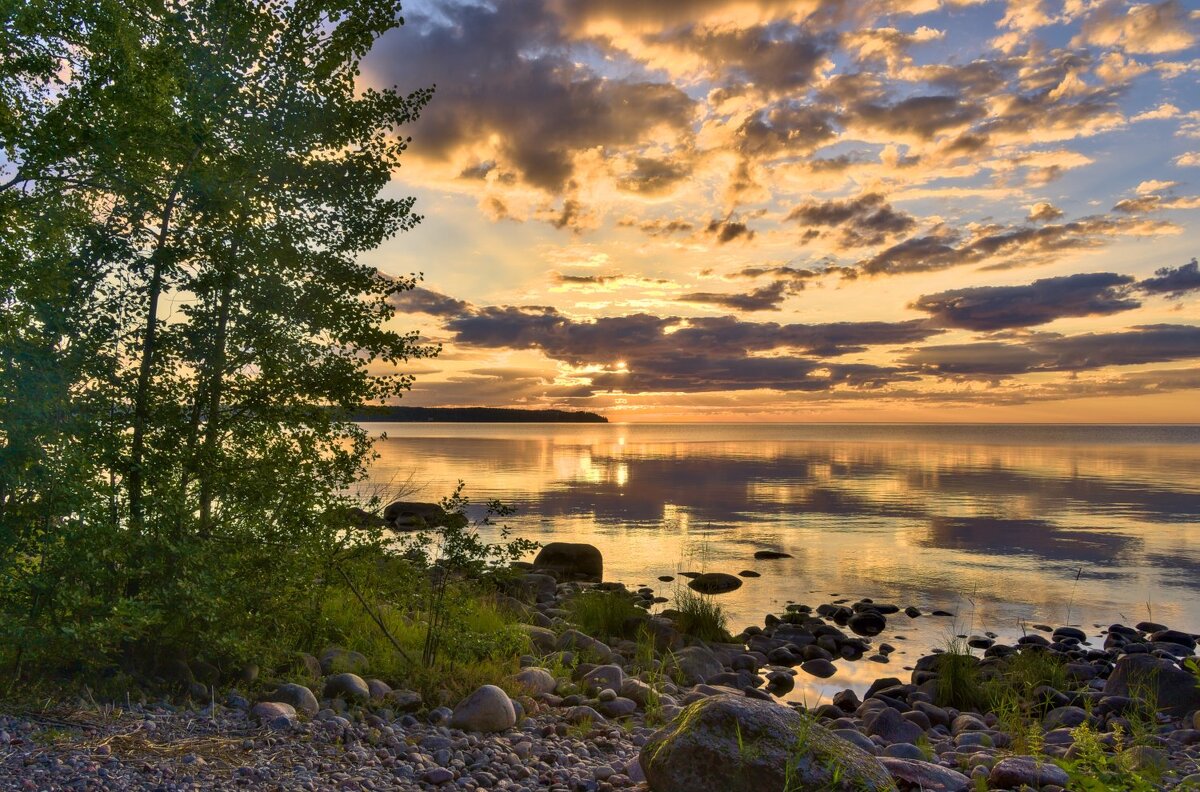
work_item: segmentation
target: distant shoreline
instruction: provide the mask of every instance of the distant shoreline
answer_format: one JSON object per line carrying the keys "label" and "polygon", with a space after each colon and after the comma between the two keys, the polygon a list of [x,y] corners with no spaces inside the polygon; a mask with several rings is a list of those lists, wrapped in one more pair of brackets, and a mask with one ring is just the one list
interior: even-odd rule
{"label": "distant shoreline", "polygon": [[396,406],[363,407],[350,415],[350,419],[357,422],[434,422],[459,423],[608,423],[608,418],[592,412],[545,409],[491,408],[480,407],[458,408],[439,408]]}

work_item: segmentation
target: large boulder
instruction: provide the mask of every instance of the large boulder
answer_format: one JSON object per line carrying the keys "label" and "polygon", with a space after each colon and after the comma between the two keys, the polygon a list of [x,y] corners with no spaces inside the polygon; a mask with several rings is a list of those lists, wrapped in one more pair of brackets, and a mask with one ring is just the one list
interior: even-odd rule
{"label": "large boulder", "polygon": [[989,787],[993,789],[1017,789],[1027,787],[1037,788],[1047,785],[1065,787],[1070,781],[1067,773],[1048,759],[1030,756],[1013,756],[1002,759],[993,766],[988,778]]}
{"label": "large boulder", "polygon": [[603,578],[603,558],[600,550],[591,544],[581,543],[551,542],[542,547],[533,563],[535,571],[550,573],[560,580],[577,580],[591,582],[600,582]]}
{"label": "large boulder", "polygon": [[692,792],[709,789],[725,792],[782,792],[800,789],[857,790],[896,790],[889,774],[874,757],[791,708],[757,699],[719,694],[691,704],[667,726],[652,736],[641,751],[639,761],[653,792]]}
{"label": "large boulder", "polygon": [[725,593],[736,590],[743,585],[742,580],[735,576],[725,573],[715,572],[711,573],[704,573],[690,580],[687,587],[701,593],[710,595]]}
{"label": "large boulder", "polygon": [[921,760],[900,758],[883,757],[879,760],[895,779],[899,780],[905,788],[921,790],[925,792],[966,792],[972,785],[970,778],[960,772]]}
{"label": "large boulder", "polygon": [[418,502],[396,501],[391,503],[384,509],[383,518],[387,523],[400,530],[417,530],[423,528],[444,525],[449,515],[439,504]]}
{"label": "large boulder", "polygon": [[516,712],[507,694],[499,687],[492,685],[484,685],[461,701],[454,709],[450,722],[452,728],[473,732],[500,732],[512,728],[516,723]]}
{"label": "large boulder", "polygon": [[315,716],[319,710],[319,704],[314,694],[309,688],[302,685],[291,683],[285,683],[278,686],[272,693],[265,697],[264,701],[290,704],[296,711],[301,712],[310,717]]}
{"label": "large boulder", "polygon": [[1169,660],[1143,653],[1125,655],[1118,660],[1106,683],[1103,691],[1105,696],[1119,696],[1152,701],[1157,708],[1173,715],[1181,716],[1200,708],[1200,690],[1195,676]]}
{"label": "large boulder", "polygon": [[370,690],[368,684],[359,676],[352,673],[342,673],[330,676],[326,679],[323,692],[323,697],[332,699],[339,698],[361,702],[367,701],[370,697]]}

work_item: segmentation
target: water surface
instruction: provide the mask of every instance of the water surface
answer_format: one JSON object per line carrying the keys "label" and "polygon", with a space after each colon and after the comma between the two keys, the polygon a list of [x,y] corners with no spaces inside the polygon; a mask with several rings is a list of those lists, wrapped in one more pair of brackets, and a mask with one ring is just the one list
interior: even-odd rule
{"label": "water surface", "polygon": [[[759,572],[738,591],[720,597],[735,632],[794,601],[809,604],[860,597],[956,613],[954,619],[891,617],[883,639],[900,648],[889,665],[840,662],[837,677],[798,686],[795,696],[813,701],[847,686],[863,687],[878,675],[908,676],[902,667],[953,635],[991,631],[1013,638],[1034,623],[1077,624],[1095,634],[1097,625],[1151,619],[1200,633],[1200,426],[1056,426],[823,424],[609,425],[419,424],[368,424],[373,433],[384,433],[370,485],[385,491],[408,487],[414,499],[438,500],[463,479],[474,502],[498,498],[519,511],[505,522],[516,534],[539,541],[588,541],[602,550],[607,579],[654,586],[665,597],[674,591],[656,577],[686,571]],[[755,549],[785,550],[792,559],[755,561]]]}

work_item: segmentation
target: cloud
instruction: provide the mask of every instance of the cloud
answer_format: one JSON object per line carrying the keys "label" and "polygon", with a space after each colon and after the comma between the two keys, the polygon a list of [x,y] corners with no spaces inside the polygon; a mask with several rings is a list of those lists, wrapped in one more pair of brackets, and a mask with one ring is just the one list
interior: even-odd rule
{"label": "cloud", "polygon": [[1181,50],[1192,46],[1195,42],[1194,23],[1189,17],[1187,9],[1178,0],[1129,6],[1120,0],[1110,0],[1101,5],[1086,20],[1081,31],[1072,42],[1073,46],[1088,45],[1110,47],[1119,47],[1127,52],[1143,54],[1159,54]]}
{"label": "cloud", "polygon": [[1112,366],[1135,365],[1200,358],[1200,326],[1160,324],[1138,326],[1126,331],[1068,336],[1046,335],[1033,337],[1020,344],[990,341],[973,343],[929,346],[916,350],[905,357],[904,361],[923,373],[954,377],[999,378],[1034,372],[1075,372]]}
{"label": "cloud", "polygon": [[678,297],[678,301],[714,305],[735,310],[748,311],[778,310],[783,300],[791,293],[786,282],[777,281],[770,284],[753,290],[747,293],[734,293],[694,292]]}
{"label": "cloud", "polygon": [[1173,161],[1176,165],[1183,167],[1200,167],[1200,151],[1195,152],[1187,152],[1176,157]]}
{"label": "cloud", "polygon": [[462,151],[490,147],[486,159],[518,175],[526,184],[556,194],[567,188],[576,171],[575,157],[598,146],[635,150],[658,127],[670,129],[680,140],[689,137],[695,102],[673,84],[634,78],[609,79],[576,60],[559,21],[539,0],[512,0],[500,6],[446,4],[438,7],[437,16],[410,13],[402,30],[381,39],[366,66],[375,82],[414,88],[437,84],[436,97],[413,128],[415,157],[445,161]]}
{"label": "cloud", "polygon": [[907,232],[917,224],[909,214],[897,211],[878,193],[867,193],[851,199],[820,202],[809,201],[796,206],[789,213],[786,219],[810,227],[840,227],[839,245],[849,248],[880,244],[890,237]]}
{"label": "cloud", "polygon": [[1149,294],[1164,294],[1171,297],[1178,297],[1188,292],[1200,290],[1200,265],[1195,257],[1187,263],[1177,268],[1161,268],[1155,271],[1155,276],[1138,282],[1138,288]]}
{"label": "cloud", "polygon": [[1035,204],[1031,207],[1025,219],[1029,222],[1047,222],[1061,218],[1065,214],[1051,203],[1043,201]]}
{"label": "cloud", "polygon": [[705,229],[707,233],[714,235],[719,244],[724,244],[740,238],[750,241],[755,235],[755,231],[751,229],[742,221],[728,218],[722,220],[712,219]]}
{"label": "cloud", "polygon": [[470,304],[466,302],[420,286],[394,294],[390,298],[391,303],[400,313],[421,313],[438,317],[452,317],[464,315],[470,310]]}
{"label": "cloud", "polygon": [[1023,286],[990,287],[984,286],[959,289],[919,297],[910,307],[928,313],[936,325],[980,331],[991,331],[1033,326],[1050,322],[1063,317],[1108,315],[1138,308],[1141,304],[1128,296],[1132,277],[1108,273],[1094,273],[1042,279]]}
{"label": "cloud", "polygon": [[621,189],[631,192],[646,194],[659,194],[666,193],[690,175],[692,171],[691,163],[644,157],[636,157],[633,161],[634,169],[617,180],[617,184]]}

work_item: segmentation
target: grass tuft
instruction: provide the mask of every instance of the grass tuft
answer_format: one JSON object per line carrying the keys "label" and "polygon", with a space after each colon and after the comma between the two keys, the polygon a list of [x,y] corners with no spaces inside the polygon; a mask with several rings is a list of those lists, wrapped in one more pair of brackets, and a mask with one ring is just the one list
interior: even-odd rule
{"label": "grass tuft", "polygon": [[710,597],[698,594],[682,588],[675,596],[676,609],[679,614],[676,618],[676,626],[682,633],[702,640],[714,642],[728,642],[732,640],[727,629],[727,618],[722,608]]}

